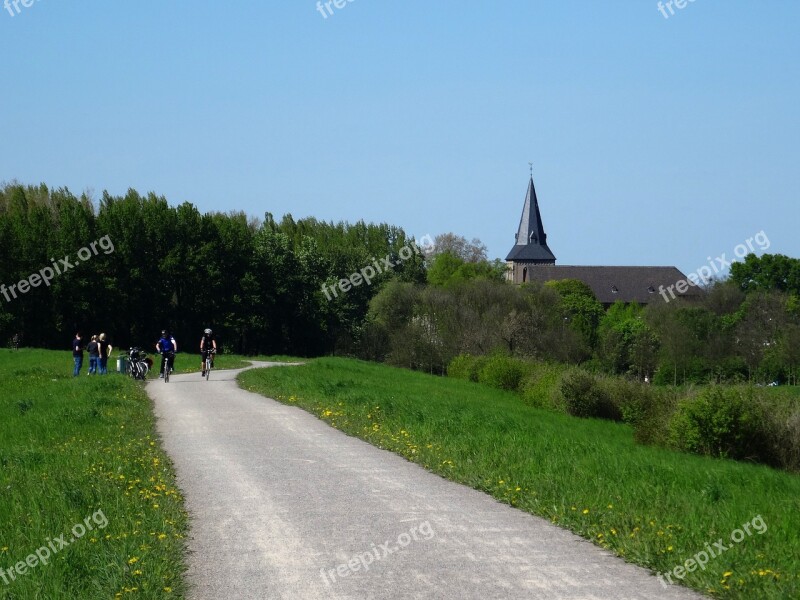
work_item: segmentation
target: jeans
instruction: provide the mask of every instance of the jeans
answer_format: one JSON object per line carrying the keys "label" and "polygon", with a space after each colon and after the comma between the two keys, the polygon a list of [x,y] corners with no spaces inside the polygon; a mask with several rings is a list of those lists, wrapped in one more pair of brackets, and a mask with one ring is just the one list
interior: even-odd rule
{"label": "jeans", "polygon": [[79,376],[83,361],[83,356],[74,356],[74,366],[73,377],[75,377]]}
{"label": "jeans", "polygon": [[102,376],[103,375],[107,374],[107,369],[108,357],[100,357],[99,362],[99,372]]}
{"label": "jeans", "polygon": [[89,355],[89,374],[97,374],[98,370],[98,366],[99,358],[98,356],[93,356]]}

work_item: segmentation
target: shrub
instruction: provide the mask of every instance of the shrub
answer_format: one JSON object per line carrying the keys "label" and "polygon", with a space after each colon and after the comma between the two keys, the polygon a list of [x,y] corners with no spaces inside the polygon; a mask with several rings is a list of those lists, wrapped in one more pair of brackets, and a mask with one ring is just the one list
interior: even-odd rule
{"label": "shrub", "polygon": [[526,365],[521,360],[502,355],[494,355],[487,360],[480,370],[478,376],[479,382],[495,388],[513,391],[518,391],[526,369]]}
{"label": "shrub", "polygon": [[467,354],[462,354],[455,357],[449,364],[447,368],[447,376],[474,382],[478,382],[481,370],[488,360],[486,357],[478,356],[474,356]]}
{"label": "shrub", "polygon": [[528,370],[528,374],[520,384],[524,402],[529,406],[562,412],[566,412],[566,407],[560,394],[559,387],[561,377],[565,370],[563,366],[553,364],[533,363]]}
{"label": "shrub", "polygon": [[680,450],[700,454],[743,460],[752,460],[768,464],[775,463],[775,458],[770,449],[767,427],[767,414],[763,400],[757,397],[753,387],[714,386],[705,387],[698,395],[681,400],[669,423],[670,444]]}
{"label": "shrub", "polygon": [[686,394],[673,388],[663,388],[652,386],[640,385],[639,389],[622,409],[623,419],[634,427],[634,440],[639,444],[669,446],[669,425],[678,404],[679,396]]}
{"label": "shrub", "polygon": [[767,431],[767,438],[771,444],[772,454],[777,465],[787,470],[800,472],[800,406],[789,407],[771,406],[767,413],[766,427]]}
{"label": "shrub", "polygon": [[606,390],[600,385],[598,379],[592,375],[580,369],[573,369],[563,374],[559,387],[569,414],[580,417],[592,417],[620,421],[622,417],[621,411],[615,406]]}
{"label": "shrub", "polygon": [[634,425],[642,421],[651,413],[654,406],[657,402],[658,391],[652,386],[620,377],[605,376],[600,378],[598,383],[611,402],[617,409],[623,422]]}

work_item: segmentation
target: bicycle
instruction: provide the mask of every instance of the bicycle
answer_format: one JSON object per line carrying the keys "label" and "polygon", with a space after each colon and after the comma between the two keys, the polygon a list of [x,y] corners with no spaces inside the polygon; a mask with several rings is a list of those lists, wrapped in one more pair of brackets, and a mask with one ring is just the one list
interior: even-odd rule
{"label": "bicycle", "polygon": [[128,360],[126,369],[126,373],[135,380],[140,380],[144,381],[149,373],[151,362],[148,357],[147,353],[136,347],[132,347],[127,354]]}
{"label": "bicycle", "polygon": [[213,364],[212,356],[216,353],[216,349],[211,349],[206,352],[205,365],[205,378],[207,382],[210,376],[210,372]]}
{"label": "bicycle", "polygon": [[175,354],[174,350],[161,353],[165,356],[164,367],[164,376],[163,378],[165,383],[169,382],[170,373],[172,370],[172,365],[174,361]]}

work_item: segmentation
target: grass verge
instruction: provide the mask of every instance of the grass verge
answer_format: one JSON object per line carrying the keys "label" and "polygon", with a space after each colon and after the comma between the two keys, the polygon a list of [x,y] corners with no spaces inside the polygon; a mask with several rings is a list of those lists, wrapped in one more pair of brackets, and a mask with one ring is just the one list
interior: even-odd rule
{"label": "grass verge", "polygon": [[85,364],[81,378],[72,379],[72,360],[69,353],[33,350],[0,350],[0,377],[4,392],[0,398],[0,565],[0,599],[63,598],[94,600],[101,598],[184,598],[183,572],[187,519],[169,460],[159,446],[150,402],[140,385],[120,375],[87,377]]}
{"label": "grass verge", "polygon": [[[769,599],[800,598],[800,477],[759,466],[683,454],[635,444],[629,425],[566,416],[525,406],[518,395],[467,382],[347,359],[325,358],[291,369],[248,370],[239,377],[242,387],[303,408],[337,428],[399,454],[448,479],[479,489],[506,503],[559,524],[630,561],[661,573],[671,572],[720,539],[727,549],[701,568],[685,574],[681,583],[718,598]],[[730,537],[747,523],[751,533],[735,544]],[[752,525],[758,516],[767,529],[759,534]]]}

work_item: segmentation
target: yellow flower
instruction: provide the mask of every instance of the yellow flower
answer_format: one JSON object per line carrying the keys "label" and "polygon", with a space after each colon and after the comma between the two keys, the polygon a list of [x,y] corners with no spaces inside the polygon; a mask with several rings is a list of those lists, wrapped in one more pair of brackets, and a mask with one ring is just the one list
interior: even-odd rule
{"label": "yellow flower", "polygon": [[729,571],[725,571],[727,572],[723,573],[723,578],[727,578],[731,576],[733,573]]}
{"label": "yellow flower", "polygon": [[131,557],[133,558],[129,559],[128,564],[134,564],[139,561],[139,558],[137,557]]}
{"label": "yellow flower", "polygon": [[588,508],[586,509],[585,509],[581,512],[585,515],[590,513],[588,512],[590,512]]}

